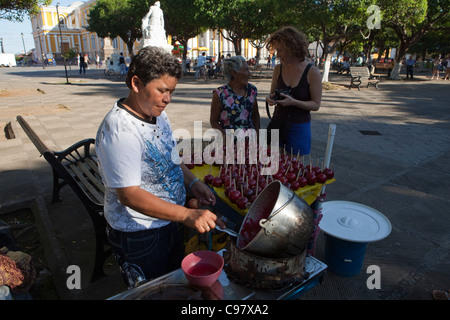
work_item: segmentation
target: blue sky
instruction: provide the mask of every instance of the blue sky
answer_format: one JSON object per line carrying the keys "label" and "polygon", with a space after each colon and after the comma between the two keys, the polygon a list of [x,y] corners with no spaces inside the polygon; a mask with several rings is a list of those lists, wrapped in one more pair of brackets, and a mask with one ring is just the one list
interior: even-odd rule
{"label": "blue sky", "polygon": [[[35,47],[32,35],[31,21],[27,15],[23,22],[11,22],[0,18],[0,38],[3,38],[3,47],[5,53],[22,53],[24,50],[21,33],[23,33],[23,38],[25,45],[25,49],[28,51]],[[51,5],[55,5],[59,2],[60,6],[68,6],[78,0],[59,0],[57,1],[53,1]],[[78,1],[86,2],[86,0],[80,0]]]}

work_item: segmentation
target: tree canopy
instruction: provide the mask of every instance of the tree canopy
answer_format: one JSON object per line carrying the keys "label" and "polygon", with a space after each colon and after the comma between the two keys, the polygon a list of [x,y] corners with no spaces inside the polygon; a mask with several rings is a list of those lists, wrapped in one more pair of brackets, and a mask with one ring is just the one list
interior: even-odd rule
{"label": "tree canopy", "polygon": [[0,18],[12,21],[16,21],[21,22],[26,15],[30,14],[34,14],[38,12],[39,6],[43,6],[48,5],[53,1],[51,0],[0,0]]}
{"label": "tree canopy", "polygon": [[108,37],[112,38],[120,37],[127,45],[130,56],[134,55],[133,47],[136,40],[142,38],[141,21],[148,11],[150,7],[150,1],[146,0],[98,0],[95,5],[91,8],[88,18],[88,26],[85,27],[89,31],[96,32],[98,36],[103,38]]}

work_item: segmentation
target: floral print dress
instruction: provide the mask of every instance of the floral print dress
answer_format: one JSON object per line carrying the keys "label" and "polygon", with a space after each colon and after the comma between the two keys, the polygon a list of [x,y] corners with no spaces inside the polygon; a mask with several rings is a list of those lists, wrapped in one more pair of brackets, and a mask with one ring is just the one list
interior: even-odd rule
{"label": "floral print dress", "polygon": [[255,128],[252,120],[253,106],[257,96],[257,87],[249,83],[246,88],[245,96],[237,95],[228,84],[221,86],[214,90],[214,91],[218,96],[222,106],[219,121],[220,125],[225,129],[233,129],[244,128],[242,129]]}

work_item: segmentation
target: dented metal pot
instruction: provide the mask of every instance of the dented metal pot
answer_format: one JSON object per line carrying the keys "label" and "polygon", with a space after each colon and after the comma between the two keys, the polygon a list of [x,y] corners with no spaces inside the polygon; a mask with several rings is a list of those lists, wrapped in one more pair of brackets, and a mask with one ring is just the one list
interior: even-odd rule
{"label": "dented metal pot", "polygon": [[304,251],[310,238],[313,226],[313,212],[309,205],[292,191],[278,181],[274,181],[264,189],[250,208],[241,226],[236,244],[239,249],[264,257],[279,258],[291,257],[299,255]]}

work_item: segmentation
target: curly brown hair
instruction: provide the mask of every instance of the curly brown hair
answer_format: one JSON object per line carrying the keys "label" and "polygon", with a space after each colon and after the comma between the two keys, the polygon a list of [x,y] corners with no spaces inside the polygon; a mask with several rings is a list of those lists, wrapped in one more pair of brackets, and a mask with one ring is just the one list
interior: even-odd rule
{"label": "curly brown hair", "polygon": [[168,75],[180,79],[182,74],[182,69],[178,60],[172,55],[157,47],[148,46],[143,48],[133,57],[127,73],[126,84],[131,90],[131,79],[135,74],[141,81],[145,85],[154,79],[159,78],[164,75]]}
{"label": "curly brown hair", "polygon": [[286,26],[281,28],[273,33],[266,42],[266,46],[269,51],[276,49],[274,47],[276,43],[280,43],[284,45],[288,49],[292,55],[296,57],[301,61],[305,60],[308,53],[308,49],[309,43],[304,33],[300,31],[294,27],[290,26]]}

